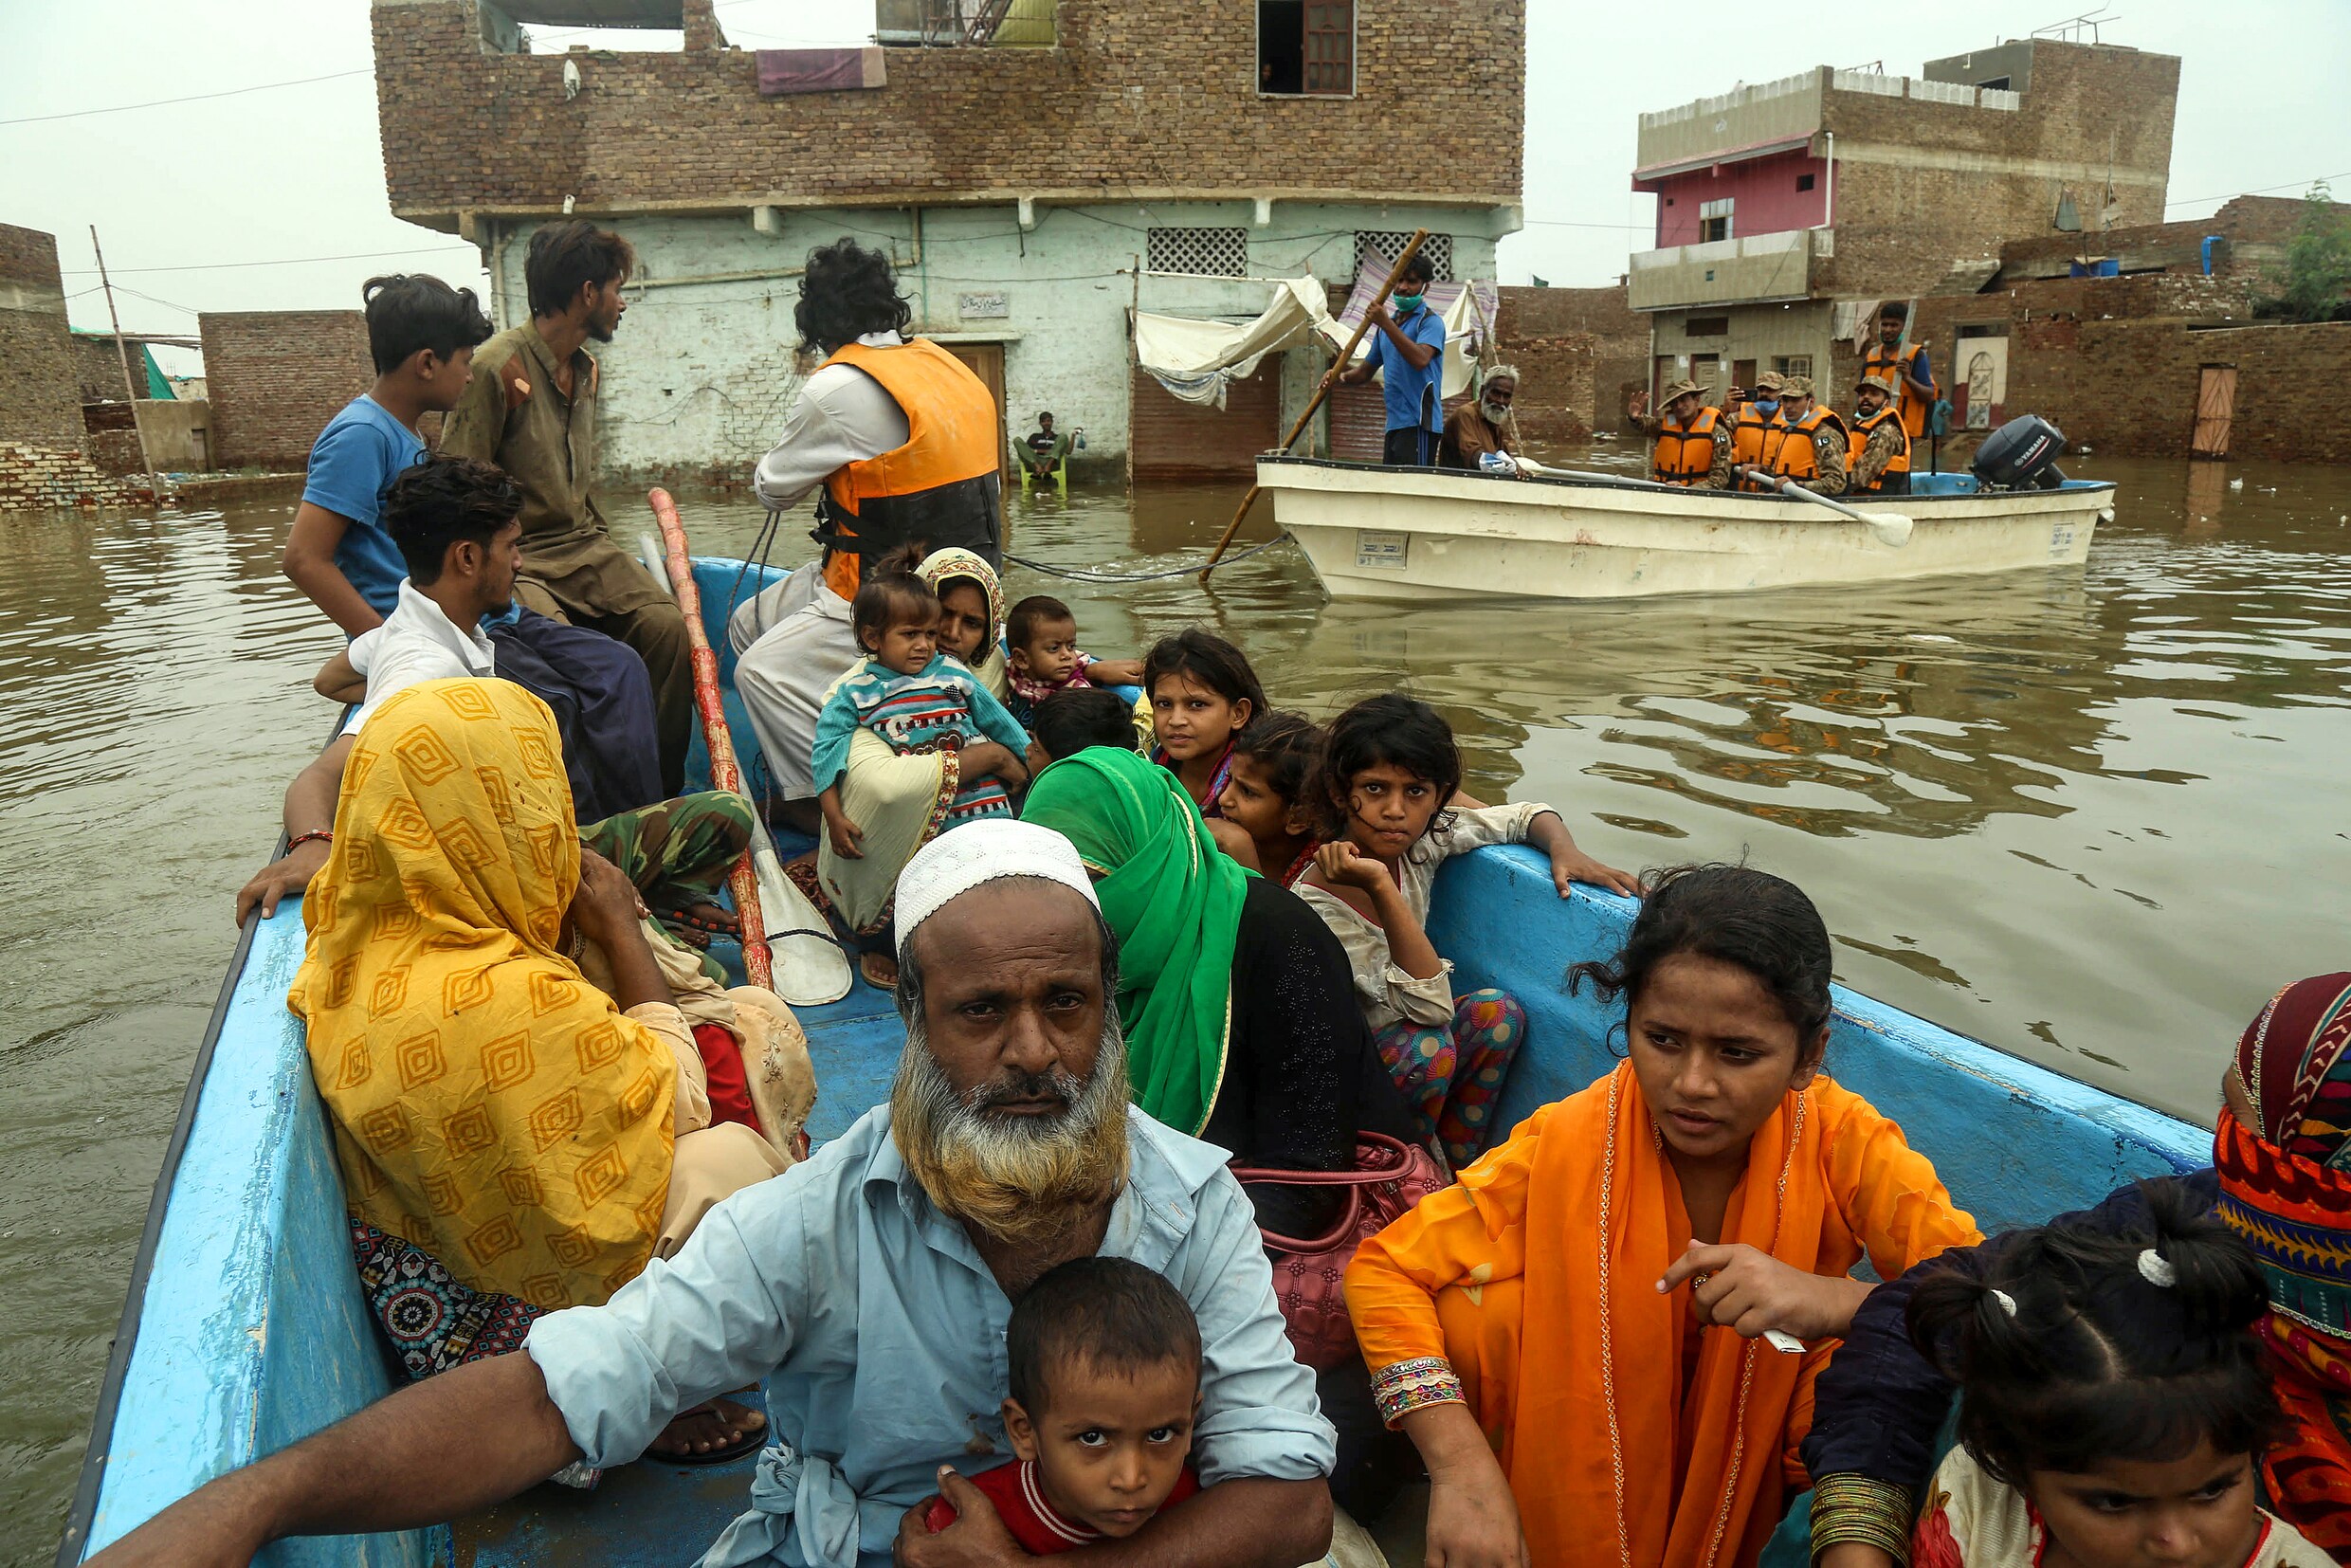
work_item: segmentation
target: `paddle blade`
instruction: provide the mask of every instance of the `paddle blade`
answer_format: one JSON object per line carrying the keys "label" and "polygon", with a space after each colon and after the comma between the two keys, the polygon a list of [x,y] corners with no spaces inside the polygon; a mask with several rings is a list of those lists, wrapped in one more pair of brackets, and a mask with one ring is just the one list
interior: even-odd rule
{"label": "paddle blade", "polygon": [[1865,520],[1874,538],[1879,542],[1891,548],[1902,548],[1909,542],[1914,527],[1913,520],[1906,516],[1899,514],[1877,512],[1865,515]]}

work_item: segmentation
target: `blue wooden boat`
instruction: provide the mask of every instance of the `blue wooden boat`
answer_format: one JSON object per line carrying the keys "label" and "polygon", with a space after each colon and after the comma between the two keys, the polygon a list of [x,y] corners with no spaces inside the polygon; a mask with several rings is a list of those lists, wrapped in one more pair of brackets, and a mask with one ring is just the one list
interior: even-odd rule
{"label": "blue wooden boat", "polygon": [[[156,1184],[59,1564],[72,1565],[208,1480],[288,1444],[392,1392],[392,1374],[356,1286],[328,1125],[286,993],[303,953],[303,926],[293,902],[244,931],[204,1038]],[[1839,987],[1829,1070],[1898,1121],[1987,1231],[2087,1204],[2129,1179],[2209,1164],[2210,1134]],[[1505,986],[1526,1002],[1531,1032],[1503,1103],[1503,1125],[1590,1082],[1612,1066],[1609,1035],[1621,1012],[1562,992],[1567,964],[1613,952],[1631,920],[1631,901],[1585,888],[1561,902],[1534,851],[1499,848],[1456,860],[1439,879],[1431,936],[1457,960],[1465,987]],[[686,1561],[744,1505],[749,1459],[702,1470],[643,1462],[613,1473],[589,1494],[544,1486],[485,1515],[436,1530],[281,1542],[260,1559],[272,1565],[516,1565],[576,1560],[618,1567]],[[882,1101],[902,1038],[889,997],[859,982],[841,1002],[801,1011],[822,1089],[811,1133],[821,1141]],[[781,574],[727,560],[696,561],[711,643],[723,651],[727,607]],[[732,730],[750,776],[756,742],[731,690],[732,656],[720,654]]]}

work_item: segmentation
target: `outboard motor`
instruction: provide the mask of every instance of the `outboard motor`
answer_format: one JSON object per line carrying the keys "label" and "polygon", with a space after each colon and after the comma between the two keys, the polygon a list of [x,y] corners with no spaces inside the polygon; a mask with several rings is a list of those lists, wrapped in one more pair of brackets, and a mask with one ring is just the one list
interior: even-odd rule
{"label": "outboard motor", "polygon": [[2054,464],[2066,439],[2058,428],[2036,415],[2026,415],[2008,421],[1981,444],[1970,466],[1981,489],[1990,490],[2056,489],[2066,482],[2066,477]]}

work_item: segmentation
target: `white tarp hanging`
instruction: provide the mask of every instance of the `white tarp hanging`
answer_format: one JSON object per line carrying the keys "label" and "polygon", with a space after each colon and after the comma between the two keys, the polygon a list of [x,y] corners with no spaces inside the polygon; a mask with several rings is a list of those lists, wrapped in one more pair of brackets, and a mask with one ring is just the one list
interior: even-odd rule
{"label": "white tarp hanging", "polygon": [[1329,320],[1324,285],[1310,276],[1278,283],[1267,308],[1251,322],[1238,323],[1137,312],[1134,323],[1137,362],[1173,395],[1184,401],[1224,410],[1229,384],[1253,375],[1264,356],[1304,341],[1317,327]]}

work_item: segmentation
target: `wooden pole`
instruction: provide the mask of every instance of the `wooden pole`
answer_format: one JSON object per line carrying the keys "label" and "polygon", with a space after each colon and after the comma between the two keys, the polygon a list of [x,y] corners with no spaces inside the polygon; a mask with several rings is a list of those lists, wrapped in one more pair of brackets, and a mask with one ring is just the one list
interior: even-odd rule
{"label": "wooden pole", "polygon": [[[647,498],[664,539],[665,561],[684,623],[690,647],[695,699],[710,757],[713,788],[741,793],[741,780],[719,691],[717,660],[705,635],[683,528],[668,491],[654,487]],[[773,990],[773,969],[753,860],[748,848],[730,871],[729,882],[740,928],[744,966],[751,984]]]}
{"label": "wooden pole", "polygon": [[148,452],[144,433],[137,421],[137,404],[139,399],[131,370],[126,342],[120,328],[111,285],[96,229],[93,224],[90,230],[94,252],[107,303],[112,327],[134,422],[134,430],[139,449],[142,465],[149,479],[153,501],[159,509],[163,502],[164,491]]}
{"label": "wooden pole", "polygon": [[[1286,453],[1328,397],[1340,375],[1351,363],[1357,349],[1371,324],[1373,311],[1384,306],[1402,270],[1417,254],[1429,234],[1425,228],[1415,230],[1391,268],[1387,279],[1306,406],[1276,450]],[[1261,486],[1253,482],[1198,576],[1203,588],[1261,492]]]}

